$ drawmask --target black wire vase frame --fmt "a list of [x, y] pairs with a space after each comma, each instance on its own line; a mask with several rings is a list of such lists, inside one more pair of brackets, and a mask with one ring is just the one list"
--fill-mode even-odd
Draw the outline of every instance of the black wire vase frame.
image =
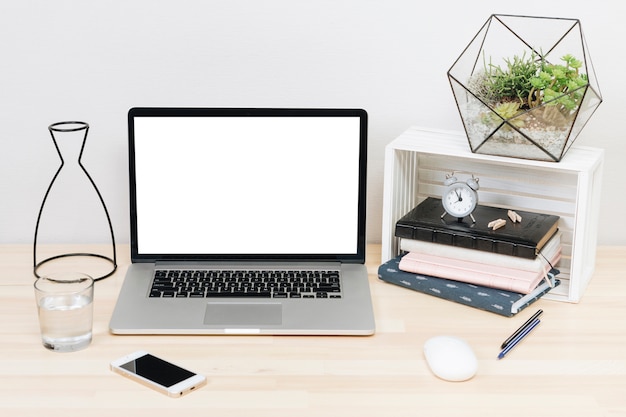
[[[95, 281], [103, 279], [113, 274], [117, 268], [116, 250], [114, 234], [112, 225], [108, 211], [102, 196], [94, 181], [83, 165], [81, 161], [89, 129], [89, 125], [84, 122], [68, 121], [51, 124], [48, 128], [57, 152], [61, 161], [60, 165], [53, 177], [45, 193], [38, 215], [35, 230], [33, 250], [33, 272], [36, 277], [40, 279], [39, 269], [48, 262], [64, 258], [77, 257], [91, 257], [98, 258], [110, 264], [112, 268], [98, 277], [94, 277]], [[65, 253], [49, 257], [40, 261], [37, 258], [37, 251], [38, 235], [40, 231], [40, 224], [46, 203], [53, 188], [65, 164], [65, 161], [54, 133], [80, 132], [84, 131], [78, 156], [78, 165], [95, 191], [102, 207], [108, 223], [108, 230], [110, 234], [112, 249], [112, 257], [101, 254], [80, 252], [72, 253]]]

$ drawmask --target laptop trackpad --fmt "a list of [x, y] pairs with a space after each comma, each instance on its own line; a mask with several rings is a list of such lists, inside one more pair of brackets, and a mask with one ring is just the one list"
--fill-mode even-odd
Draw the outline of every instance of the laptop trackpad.
[[208, 303], [205, 311], [204, 324], [208, 325], [245, 326], [276, 325], [282, 323], [282, 305], [275, 303]]

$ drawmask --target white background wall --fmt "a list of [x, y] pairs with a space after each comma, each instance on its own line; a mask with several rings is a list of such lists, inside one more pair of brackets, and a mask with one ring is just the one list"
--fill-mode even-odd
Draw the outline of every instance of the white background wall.
[[[626, 57], [623, 46], [626, 39], [626, 3], [606, 0], [591, 2], [584, 0], [555, 1], [527, 0], [520, 2], [450, 0], [430, 2], [410, 0], [168, 0], [11, 0], [0, 2], [0, 243], [31, 243], [38, 210], [46, 188], [59, 162], [46, 127], [53, 122], [70, 119], [87, 121], [91, 126], [83, 161], [106, 199], [118, 242], [128, 241], [127, 153], [126, 112], [132, 106], [317, 107], [363, 107], [370, 113], [368, 240], [380, 241], [384, 146], [411, 125], [458, 130], [462, 127], [445, 72], [492, 13], [578, 18], [582, 24], [604, 100], [576, 143], [606, 149], [599, 244], [626, 244], [626, 227], [620, 219], [626, 203], [625, 167]], [[75, 240], [92, 240], [86, 232]]]

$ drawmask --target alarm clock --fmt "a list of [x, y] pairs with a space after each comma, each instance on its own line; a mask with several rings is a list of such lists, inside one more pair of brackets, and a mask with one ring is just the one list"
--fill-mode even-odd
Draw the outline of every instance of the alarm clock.
[[466, 216], [469, 216], [474, 224], [476, 222], [472, 214], [478, 204], [478, 199], [479, 179], [472, 174], [470, 178], [465, 181], [461, 181], [455, 176], [455, 172], [447, 175], [444, 184], [445, 188], [442, 197], [442, 204], [445, 211], [441, 216], [442, 219], [446, 214], [456, 217], [460, 223]]

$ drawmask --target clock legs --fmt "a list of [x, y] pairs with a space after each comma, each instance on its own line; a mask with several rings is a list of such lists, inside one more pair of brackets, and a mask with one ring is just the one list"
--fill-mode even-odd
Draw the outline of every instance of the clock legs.
[[[472, 213], [469, 214], [469, 215], [472, 221], [472, 223], [476, 223], [475, 219]], [[447, 213], [447, 212], [443, 211], [445, 212], [439, 217], [442, 219], [444, 218]], [[464, 218], [462, 217], [458, 218], [457, 219], [458, 222], [462, 222]]]

